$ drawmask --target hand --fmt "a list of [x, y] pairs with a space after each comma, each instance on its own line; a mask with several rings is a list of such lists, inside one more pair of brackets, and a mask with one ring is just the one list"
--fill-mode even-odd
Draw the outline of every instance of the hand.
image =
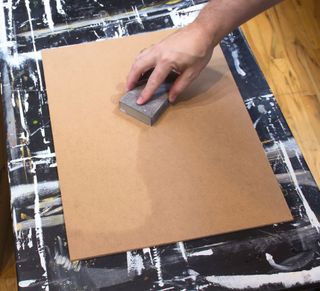
[[169, 92], [169, 101], [174, 102], [179, 94], [197, 77], [207, 64], [211, 58], [214, 46], [213, 37], [209, 36], [203, 28], [198, 23], [194, 22], [175, 32], [157, 44], [149, 48], [142, 51], [137, 57], [131, 69], [127, 79], [127, 89], [131, 90], [144, 72], [148, 71], [149, 69], [154, 68], [143, 91], [137, 101], [138, 104], [143, 104], [149, 100], [157, 89], [172, 70], [180, 75], [173, 84]]

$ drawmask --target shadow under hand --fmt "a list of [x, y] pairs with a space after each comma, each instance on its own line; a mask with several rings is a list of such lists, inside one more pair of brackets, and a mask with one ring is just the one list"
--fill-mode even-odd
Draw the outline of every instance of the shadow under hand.
[[[187, 88], [177, 99], [175, 106], [179, 107], [180, 103], [188, 103], [193, 106], [196, 105], [202, 106], [216, 101], [221, 98], [220, 94], [215, 95], [211, 95], [205, 94], [206, 92], [222, 79], [224, 75], [220, 72], [213, 69], [207, 66], [200, 74], [197, 79], [194, 80]], [[188, 104], [183, 104], [184, 107]]]

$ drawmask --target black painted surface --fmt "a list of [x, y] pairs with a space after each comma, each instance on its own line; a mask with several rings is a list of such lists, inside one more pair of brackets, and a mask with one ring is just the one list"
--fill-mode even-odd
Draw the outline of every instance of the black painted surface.
[[[240, 31], [236, 30], [222, 41], [221, 45], [232, 72], [272, 167], [277, 177], [294, 218], [293, 222], [269, 226], [196, 240], [71, 263], [68, 258], [68, 252], [55, 159], [40, 51], [45, 48], [74, 44], [176, 26], [194, 18], [192, 10], [198, 10], [200, 1], [177, 1], [173, 4], [165, 1], [116, 1], [88, 0], [76, 1], [66, 0], [61, 3], [62, 10], [57, 8], [58, 1], [18, 1], [0, 1], [0, 19], [2, 28], [0, 35], [1, 92], [7, 130], [8, 163], [12, 198], [12, 211], [16, 240], [18, 281], [21, 290], [229, 290], [236, 286], [241, 289], [270, 290], [280, 290], [286, 287], [300, 288], [316, 282], [318, 274], [320, 281], [319, 241], [320, 193], [271, 92], [250, 51]], [[51, 13], [44, 11], [45, 3], [50, 3]], [[298, 285], [292, 284], [292, 278], [302, 278]], [[52, 16], [51, 29], [47, 25]], [[271, 255], [277, 264], [270, 262]], [[262, 283], [255, 285], [252, 281]], [[266, 274], [263, 278], [258, 274]]]

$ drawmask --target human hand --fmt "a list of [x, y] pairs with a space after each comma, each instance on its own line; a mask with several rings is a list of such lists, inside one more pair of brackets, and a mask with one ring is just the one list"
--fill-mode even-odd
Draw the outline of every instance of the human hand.
[[203, 27], [194, 21], [193, 23], [177, 31], [155, 45], [142, 51], [136, 58], [132, 66], [127, 79], [127, 89], [131, 91], [141, 76], [141, 75], [152, 68], [154, 68], [143, 91], [137, 101], [138, 104], [143, 104], [149, 100], [157, 89], [165, 80], [171, 71], [178, 73], [179, 75], [172, 85], [169, 92], [169, 101], [174, 102], [179, 94], [197, 77], [207, 64], [211, 58], [214, 46], [213, 37], [209, 36]]

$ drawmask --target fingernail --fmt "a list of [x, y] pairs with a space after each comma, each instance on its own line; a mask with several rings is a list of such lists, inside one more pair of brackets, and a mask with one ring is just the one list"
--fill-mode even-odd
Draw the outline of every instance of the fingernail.
[[176, 97], [177, 96], [169, 96], [169, 102], [172, 103], [175, 101]]
[[143, 98], [141, 97], [140, 96], [137, 100], [137, 104], [140, 105], [143, 103]]

